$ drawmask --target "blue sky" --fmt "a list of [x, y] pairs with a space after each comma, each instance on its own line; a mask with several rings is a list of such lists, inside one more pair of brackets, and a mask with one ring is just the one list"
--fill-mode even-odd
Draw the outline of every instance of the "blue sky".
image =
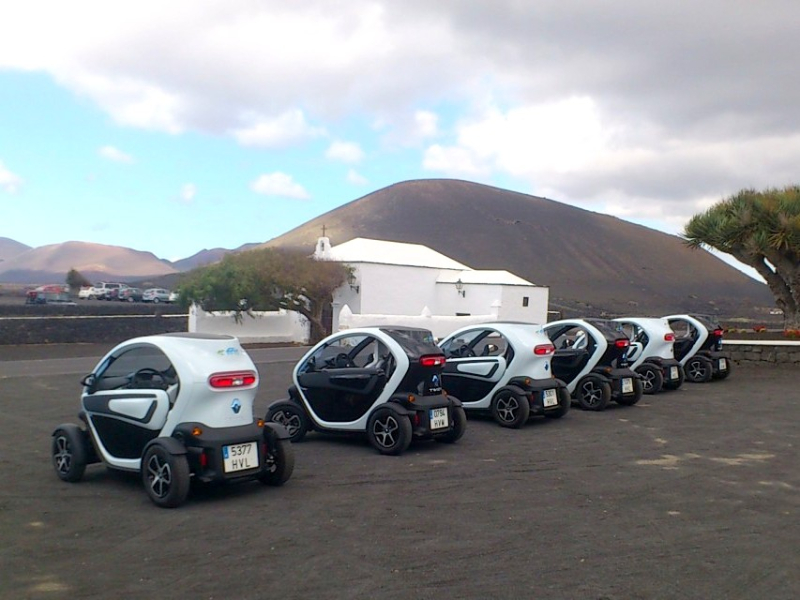
[[244, 0], [119, 4], [91, 1], [68, 4], [44, 0], [0, 8], [0, 235], [34, 247], [76, 240], [129, 247], [175, 261], [203, 249], [266, 241], [327, 211], [383, 187], [408, 179], [453, 177], [543, 196], [677, 234], [690, 216], [744, 187], [760, 188], [795, 183], [800, 154], [799, 88], [791, 60], [800, 50], [793, 26], [800, 10], [793, 2], [677, 2], [659, 6], [616, 0], [601, 4], [501, 0], [491, 3], [361, 1], [335, 5], [315, 0], [281, 3]]

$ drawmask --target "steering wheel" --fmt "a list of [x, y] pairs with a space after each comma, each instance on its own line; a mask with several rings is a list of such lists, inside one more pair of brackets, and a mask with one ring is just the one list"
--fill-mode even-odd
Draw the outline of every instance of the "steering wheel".
[[351, 368], [356, 366], [352, 360], [347, 353], [339, 353], [335, 359], [335, 368]]
[[[146, 367], [136, 371], [132, 377], [131, 382], [131, 387], [138, 389], [157, 388], [164, 389], [169, 385], [164, 373], [154, 368]], [[156, 385], [154, 381], [155, 376], [160, 379], [160, 384]]]
[[463, 357], [475, 357], [476, 355], [473, 349], [466, 344], [465, 344], [460, 347], [459, 352], [460, 356]]

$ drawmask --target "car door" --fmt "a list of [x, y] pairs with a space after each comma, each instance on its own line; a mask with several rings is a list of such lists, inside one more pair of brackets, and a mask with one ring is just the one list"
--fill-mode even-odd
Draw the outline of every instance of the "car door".
[[121, 459], [139, 459], [145, 444], [159, 435], [166, 421], [171, 402], [176, 396], [179, 384], [174, 368], [164, 353], [154, 346], [144, 345], [128, 349], [106, 359], [95, 372], [83, 379], [84, 391], [82, 398], [82, 407], [95, 438], [110, 457]]
[[381, 394], [394, 368], [394, 359], [388, 347], [374, 336], [361, 334], [352, 334], [335, 338], [318, 349], [299, 367], [297, 378], [299, 389], [309, 408], [319, 420], [329, 423], [346, 423], [355, 421], [364, 416]]
[[478, 402], [486, 398], [494, 389], [506, 373], [507, 363], [512, 351], [507, 339], [494, 329], [482, 327], [459, 332], [444, 340], [440, 345], [446, 359], [443, 375], [443, 387], [451, 394], [466, 404]]
[[551, 361], [553, 374], [558, 378], [569, 384], [585, 369], [594, 350], [595, 341], [587, 329], [577, 324], [563, 324], [543, 329], [555, 347], [555, 351]]

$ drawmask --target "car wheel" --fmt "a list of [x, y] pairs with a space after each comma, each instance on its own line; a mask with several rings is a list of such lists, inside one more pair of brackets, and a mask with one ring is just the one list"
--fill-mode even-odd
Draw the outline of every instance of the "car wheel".
[[530, 405], [527, 396], [523, 390], [515, 386], [508, 386], [498, 391], [492, 400], [491, 407], [491, 413], [494, 419], [503, 427], [518, 428], [528, 421], [530, 414]]
[[555, 419], [563, 417], [569, 410], [571, 406], [571, 396], [566, 388], [559, 389], [560, 399], [559, 408], [545, 412], [545, 417]]
[[89, 450], [88, 445], [89, 441], [86, 433], [75, 424], [65, 424], [56, 429], [53, 435], [51, 450], [53, 465], [57, 476], [64, 481], [71, 482], [76, 482], [81, 479], [88, 463]]
[[182, 454], [176, 455], [171, 453], [161, 444], [156, 443], [150, 446], [143, 457], [141, 473], [144, 486], [149, 497], [156, 505], [166, 508], [175, 508], [184, 502], [188, 495], [190, 484], [190, 472], [187, 457]]
[[411, 443], [413, 431], [410, 419], [406, 416], [399, 414], [389, 408], [379, 408], [373, 412], [368, 421], [367, 432], [369, 441], [380, 453], [390, 455], [398, 455], [405, 451]]
[[453, 427], [448, 432], [435, 437], [436, 440], [447, 443], [453, 443], [459, 440], [465, 433], [467, 420], [466, 414], [462, 406], [453, 406], [450, 411], [450, 415], [453, 421]]
[[633, 394], [631, 395], [624, 396], [620, 394], [616, 401], [618, 404], [626, 406], [632, 406], [639, 402], [643, 394], [643, 381], [638, 378], [634, 378], [632, 383], [633, 385]]
[[293, 472], [295, 462], [294, 451], [291, 445], [290, 441], [276, 438], [267, 441], [267, 449], [265, 459], [267, 466], [267, 471], [260, 477], [260, 481], [265, 484], [273, 486], [281, 486], [290, 478]]
[[654, 365], [646, 364], [639, 367], [636, 372], [642, 376], [641, 382], [643, 387], [643, 393], [648, 395], [660, 392], [664, 384], [664, 377], [662, 369]]
[[687, 361], [685, 368], [685, 377], [687, 381], [694, 383], [705, 383], [711, 380], [713, 371], [712, 368], [711, 361], [705, 357], [701, 356], [696, 356]]
[[609, 383], [596, 376], [589, 375], [580, 382], [576, 390], [578, 403], [583, 410], [600, 411], [605, 409], [609, 402], [611, 397], [611, 387]]
[[265, 419], [268, 422], [273, 422], [284, 426], [289, 434], [289, 438], [291, 442], [301, 442], [309, 429], [308, 419], [303, 409], [295, 403], [288, 401], [275, 403], [269, 407]]

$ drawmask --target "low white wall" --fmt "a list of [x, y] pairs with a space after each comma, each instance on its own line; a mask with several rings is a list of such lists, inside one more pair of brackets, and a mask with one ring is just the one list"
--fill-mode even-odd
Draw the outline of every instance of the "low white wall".
[[193, 305], [190, 310], [188, 328], [190, 332], [213, 334], [224, 334], [236, 336], [243, 343], [295, 343], [308, 344], [310, 337], [310, 328], [307, 319], [297, 312], [284, 310], [264, 312], [252, 311], [252, 316], [246, 313], [242, 314], [240, 323], [236, 321], [234, 312], [219, 312], [211, 313], [204, 311], [199, 306]]
[[426, 308], [421, 315], [413, 315], [353, 314], [346, 305], [339, 314], [339, 331], [349, 329], [370, 326], [387, 326], [391, 325], [423, 328], [431, 331], [436, 339], [442, 339], [457, 329], [468, 325], [498, 321], [497, 314], [461, 316], [433, 316]]

